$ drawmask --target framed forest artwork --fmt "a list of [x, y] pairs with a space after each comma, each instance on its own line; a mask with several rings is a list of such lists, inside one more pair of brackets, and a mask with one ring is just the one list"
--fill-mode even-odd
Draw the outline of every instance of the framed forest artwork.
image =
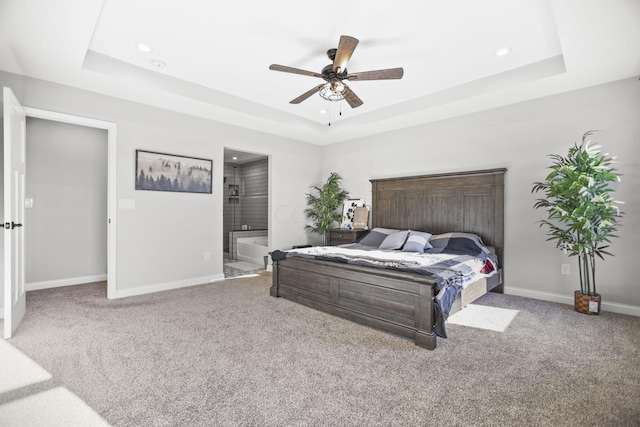
[[212, 160], [140, 150], [136, 150], [136, 169], [135, 190], [141, 190], [212, 194], [212, 170], [213, 164]]

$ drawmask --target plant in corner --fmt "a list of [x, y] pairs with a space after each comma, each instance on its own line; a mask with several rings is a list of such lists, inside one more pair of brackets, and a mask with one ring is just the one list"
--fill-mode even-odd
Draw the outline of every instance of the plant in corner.
[[307, 193], [307, 203], [309, 206], [305, 211], [306, 217], [313, 221], [313, 225], [306, 225], [304, 229], [308, 229], [322, 237], [322, 245], [326, 246], [327, 233], [333, 226], [335, 222], [339, 222], [342, 218], [342, 212], [337, 211], [343, 204], [349, 195], [347, 191], [343, 190], [340, 186], [341, 175], [332, 172], [323, 187], [313, 186], [310, 187], [318, 194]]
[[540, 227], [548, 227], [548, 241], [555, 241], [556, 247], [562, 250], [570, 256], [578, 256], [580, 283], [580, 290], [574, 293], [574, 304], [576, 311], [589, 314], [598, 314], [600, 310], [600, 296], [596, 291], [596, 257], [604, 259], [603, 255], [612, 255], [607, 250], [610, 236], [615, 238], [619, 219], [623, 214], [617, 206], [618, 202], [613, 199], [613, 189], [610, 184], [621, 180], [612, 165], [616, 158], [600, 152], [600, 146], [594, 145], [588, 138], [594, 133], [591, 131], [584, 134], [580, 145], [576, 144], [570, 148], [567, 157], [553, 154], [548, 156], [554, 161], [544, 182], [534, 182], [532, 192], [542, 192], [544, 197], [535, 201], [534, 208], [547, 209], [547, 219], [540, 221]]

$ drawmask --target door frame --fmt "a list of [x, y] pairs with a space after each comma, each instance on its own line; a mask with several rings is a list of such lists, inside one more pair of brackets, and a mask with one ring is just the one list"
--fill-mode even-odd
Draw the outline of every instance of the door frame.
[[107, 242], [107, 298], [112, 299], [116, 298], [117, 290], [116, 282], [117, 278], [116, 259], [117, 216], [116, 201], [116, 166], [117, 144], [117, 127], [116, 123], [110, 122], [79, 116], [61, 113], [30, 107], [23, 107], [27, 117], [30, 117], [78, 125], [107, 130], [107, 136], [108, 151], [107, 178], [108, 183], [107, 194], [108, 201], [107, 224], [108, 229]]

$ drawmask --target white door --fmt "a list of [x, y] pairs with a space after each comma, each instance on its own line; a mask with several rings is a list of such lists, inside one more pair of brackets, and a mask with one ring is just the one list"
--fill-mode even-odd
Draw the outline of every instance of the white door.
[[4, 234], [4, 339], [10, 338], [15, 331], [25, 312], [26, 307], [24, 249], [24, 217], [26, 137], [25, 139], [26, 119], [26, 113], [9, 87], [3, 87], [4, 137], [4, 220], [2, 225]]

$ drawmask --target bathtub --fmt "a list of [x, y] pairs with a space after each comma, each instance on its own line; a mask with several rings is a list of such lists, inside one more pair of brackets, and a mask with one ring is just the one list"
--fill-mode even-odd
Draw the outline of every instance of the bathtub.
[[269, 255], [268, 246], [268, 236], [264, 236], [260, 237], [255, 237], [237, 238], [237, 259], [260, 265], [264, 265], [264, 257]]

